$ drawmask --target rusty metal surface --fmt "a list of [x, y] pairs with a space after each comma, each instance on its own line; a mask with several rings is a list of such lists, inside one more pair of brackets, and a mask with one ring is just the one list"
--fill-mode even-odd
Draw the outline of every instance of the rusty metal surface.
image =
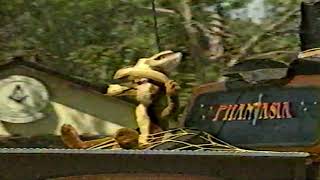
[[74, 176], [110, 174], [130, 174], [128, 175], [145, 174], [153, 175], [162, 174], [174, 175], [181, 174], [195, 176], [201, 176], [225, 179], [247, 180], [294, 179], [300, 180], [305, 179], [305, 157], [308, 155], [304, 153], [282, 153], [260, 152], [245, 153], [243, 152], [205, 152], [183, 151], [121, 151], [99, 150], [98, 151], [78, 150], [48, 149], [0, 149], [0, 179], [19, 180], [49, 179]]
[[277, 80], [285, 78], [287, 75], [288, 70], [288, 66], [282, 62], [276, 61], [269, 59], [250, 59], [252, 60], [247, 60], [241, 61], [233, 66], [229, 68], [225, 71], [224, 76], [230, 77], [229, 78], [229, 80], [243, 80], [251, 84], [261, 83], [261, 82], [265, 83], [266, 81]]
[[[282, 85], [285, 87], [295, 87], [312, 86], [319, 87], [320, 85], [320, 75], [298, 75], [292, 78], [283, 80], [285, 84]], [[194, 88], [193, 91], [192, 99], [194, 99], [198, 97], [199, 95], [210, 92], [218, 92], [225, 91], [229, 90], [226, 84], [226, 82], [212, 82], [214, 83], [210, 83], [204, 84]], [[242, 89], [247, 87], [239, 87], [239, 89]], [[189, 106], [192, 106], [192, 104], [189, 104]]]
[[219, 149], [212, 151], [202, 151], [182, 150], [178, 151], [168, 150], [110, 150], [104, 149], [96, 150], [74, 149], [56, 149], [34, 148], [0, 148], [0, 155], [7, 154], [67, 154], [98, 154], [121, 155], [167, 155], [182, 156], [180, 155], [187, 156], [227, 156], [250, 157], [266, 157], [289, 158], [305, 158], [309, 156], [309, 153], [297, 152], [282, 152], [264, 151], [260, 151], [242, 150], [244, 151], [236, 150], [219, 150]]
[[296, 76], [292, 79], [289, 82], [286, 86], [287, 87], [304, 87], [309, 86], [316, 87], [320, 87], [320, 75], [299, 75], [297, 76]]
[[[299, 75], [286, 79], [287, 84], [276, 86], [269, 86], [269, 88], [252, 86], [248, 87], [239, 87], [239, 89], [228, 89], [226, 90], [218, 88], [226, 84], [225, 82], [216, 84], [212, 84], [203, 85], [202, 88], [195, 92], [194, 96], [192, 97], [193, 102], [189, 105], [187, 114], [199, 117], [197, 123], [199, 123], [198, 128], [207, 132], [209, 132], [208, 128], [219, 138], [236, 146], [246, 148], [257, 148], [276, 147], [284, 149], [286, 147], [295, 148], [295, 150], [311, 152], [319, 152], [319, 147], [317, 142], [318, 134], [316, 130], [316, 123], [318, 122], [316, 116], [318, 111], [317, 108], [318, 101], [315, 95], [320, 85], [320, 75]], [[277, 125], [277, 129], [272, 129], [272, 125], [278, 123], [275, 121], [268, 121], [268, 124], [262, 124], [265, 126], [256, 126], [245, 129], [233, 124], [234, 129], [228, 132], [224, 131], [224, 134], [220, 133], [222, 127], [226, 128], [225, 124], [230, 128], [230, 123], [220, 123], [209, 127], [210, 122], [206, 123], [205, 119], [201, 118], [202, 116], [206, 117], [211, 117], [211, 114], [205, 114], [207, 107], [202, 108], [200, 116], [190, 111], [191, 107], [196, 108], [200, 108], [201, 104], [217, 102], [220, 96], [220, 104], [230, 103], [230, 100], [235, 93], [241, 93], [242, 101], [239, 103], [255, 102], [255, 97], [258, 101], [258, 94], [254, 92], [264, 93], [264, 94], [269, 97], [264, 100], [267, 102], [290, 100], [294, 101], [296, 103], [294, 107], [295, 119], [300, 118], [299, 122], [309, 122], [303, 126], [300, 124], [294, 124], [297, 131], [290, 130], [289, 126], [293, 127], [294, 120], [286, 120], [292, 124], [281, 121]], [[308, 102], [311, 101], [313, 109], [309, 105], [307, 111], [309, 115], [305, 115], [306, 110], [300, 111], [299, 106], [300, 103]], [[297, 91], [297, 93], [292, 93], [290, 98], [285, 92], [291, 90]], [[216, 97], [209, 96], [210, 93], [217, 93]], [[207, 102], [198, 102], [200, 97]], [[247, 127], [246, 122], [242, 123], [242, 127]], [[268, 141], [269, 144], [263, 144], [263, 140]], [[194, 127], [196, 126], [190, 123], [186, 125]], [[279, 136], [282, 136], [281, 145], [279, 145], [280, 141]], [[280, 123], [283, 128], [279, 131]], [[307, 138], [311, 139], [307, 144]], [[305, 93], [299, 94], [300, 90]], [[215, 112], [208, 110], [208, 113]], [[289, 98], [284, 99], [285, 95]], [[313, 91], [309, 90], [314, 87]], [[236, 100], [234, 104], [238, 104]], [[303, 132], [303, 128], [307, 129]], [[230, 137], [233, 133], [234, 137]], [[312, 116], [309, 114], [313, 112]], [[234, 141], [238, 138], [237, 142]], [[243, 94], [249, 94], [246, 96]], [[197, 102], [193, 101], [197, 99]]]
[[57, 178], [51, 178], [48, 180], [223, 180], [220, 178], [208, 177], [204, 176], [190, 175], [169, 174], [158, 173], [154, 174], [148, 174], [150, 173], [142, 174], [130, 174], [121, 173], [117, 174], [112, 174], [92, 175], [76, 176], [72, 176]]

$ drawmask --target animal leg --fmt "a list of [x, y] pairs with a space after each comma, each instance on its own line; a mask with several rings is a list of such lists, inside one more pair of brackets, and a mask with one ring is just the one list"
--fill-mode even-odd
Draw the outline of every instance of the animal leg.
[[94, 140], [84, 141], [80, 139], [79, 135], [74, 127], [70, 125], [66, 124], [64, 124], [61, 129], [61, 138], [63, 142], [67, 147], [71, 148], [80, 149], [84, 149], [92, 147], [98, 145], [107, 141], [112, 141], [113, 138], [112, 137], [108, 137]]
[[147, 144], [148, 134], [149, 136], [150, 130], [151, 121], [147, 113], [147, 107], [145, 105], [141, 104], [139, 104], [136, 108], [136, 120], [141, 133], [139, 137], [139, 143], [143, 144]]

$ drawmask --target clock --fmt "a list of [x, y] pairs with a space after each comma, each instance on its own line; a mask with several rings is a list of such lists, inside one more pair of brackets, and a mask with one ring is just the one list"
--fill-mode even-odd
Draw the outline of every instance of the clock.
[[33, 78], [25, 76], [17, 75], [13, 75], [9, 77], [0, 81], [0, 121], [3, 121], [13, 123], [27, 123], [35, 121], [44, 118], [44, 110], [49, 103], [49, 94], [46, 87], [39, 81]]

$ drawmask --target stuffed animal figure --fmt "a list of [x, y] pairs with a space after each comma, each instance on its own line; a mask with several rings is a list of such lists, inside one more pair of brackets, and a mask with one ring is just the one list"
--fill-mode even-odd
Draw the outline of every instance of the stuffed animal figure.
[[[136, 119], [140, 132], [138, 143], [143, 145], [148, 143], [148, 136], [151, 132], [155, 132], [161, 129], [157, 124], [153, 124], [148, 113], [148, 109], [153, 102], [154, 96], [164, 89], [165, 91], [167, 102], [167, 106], [162, 110], [161, 115], [162, 119], [170, 114], [174, 108], [175, 104], [172, 99], [179, 87], [177, 83], [169, 78], [169, 73], [173, 71], [181, 61], [182, 54], [178, 52], [176, 53], [172, 51], [164, 51], [147, 58], [140, 58], [133, 67], [129, 67], [123, 68], [117, 71], [114, 76], [114, 79], [126, 79], [130, 81], [123, 84], [113, 84], [109, 85], [106, 95], [113, 96], [132, 96], [137, 100], [138, 104], [135, 111]], [[74, 144], [76, 142], [80, 142], [75, 134], [74, 130], [70, 131], [71, 127], [65, 126], [62, 129], [62, 140], [69, 140], [65, 144], [70, 147], [81, 147]], [[97, 141], [89, 142], [89, 145], [83, 145], [87, 143], [81, 141], [83, 147], [87, 147], [102, 141]]]

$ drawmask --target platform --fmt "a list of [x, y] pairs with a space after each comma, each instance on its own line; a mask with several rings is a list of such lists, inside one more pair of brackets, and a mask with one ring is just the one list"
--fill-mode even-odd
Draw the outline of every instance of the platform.
[[8, 179], [12, 180], [17, 179], [54, 179], [58, 180], [69, 179], [110, 179], [114, 180], [127, 179], [156, 179], [160, 177], [163, 179], [176, 179], [188, 177], [188, 179], [207, 179], [218, 180], [222, 179], [249, 180], [263, 180], [290, 179], [301, 180], [306, 179], [306, 168], [305, 161], [308, 154], [304, 153], [280, 152], [254, 151], [235, 151], [229, 150], [225, 151], [221, 150], [213, 151], [169, 151], [165, 150], [157, 151], [145, 151], [85, 150], [63, 149], [0, 149], [0, 179]]

